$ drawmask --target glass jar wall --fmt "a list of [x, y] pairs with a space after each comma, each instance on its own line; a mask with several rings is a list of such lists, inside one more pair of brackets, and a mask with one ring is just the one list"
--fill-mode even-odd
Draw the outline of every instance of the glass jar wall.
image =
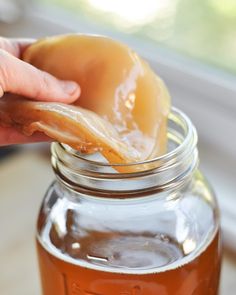
[[198, 168], [198, 152], [196, 146], [197, 138], [195, 128], [187, 117], [180, 111], [173, 109], [169, 117], [168, 135], [169, 143], [167, 154], [147, 162], [123, 165], [128, 173], [117, 173], [117, 165], [110, 165], [98, 155], [83, 156], [65, 145], [56, 143], [52, 144], [52, 163], [57, 178], [46, 194], [38, 217], [37, 234], [37, 244], [43, 295], [147, 295], [214, 295], [218, 294], [221, 255], [218, 208], [213, 192]]

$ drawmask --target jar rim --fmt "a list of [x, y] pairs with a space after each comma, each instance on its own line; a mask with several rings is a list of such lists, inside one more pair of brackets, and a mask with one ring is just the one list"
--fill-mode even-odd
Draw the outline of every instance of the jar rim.
[[[188, 146], [195, 148], [197, 144], [197, 134], [196, 129], [187, 115], [176, 107], [172, 107], [168, 117], [168, 121], [173, 121], [180, 125], [184, 131], [183, 140], [175, 148], [164, 154], [148, 160], [126, 163], [123, 164], [119, 163], [113, 163], [97, 161], [89, 159], [84, 156], [76, 150], [65, 144], [61, 143], [52, 143], [52, 154], [55, 153], [55, 144], [64, 152], [68, 154], [75, 159], [77, 159], [86, 165], [91, 166], [91, 165], [103, 168], [109, 168], [111, 167], [115, 169], [121, 167], [127, 168], [128, 167], [136, 167], [144, 165], [149, 165], [157, 163], [163, 163], [163, 165], [158, 165], [159, 168], [169, 166], [168, 163], [172, 162], [173, 159], [183, 154]], [[135, 170], [132, 172], [124, 172], [126, 173], [119, 172], [119, 174], [123, 174], [138, 173], [146, 171], [144, 170]]]
[[150, 160], [137, 163], [125, 164], [125, 172], [119, 172], [117, 167], [122, 167], [122, 164], [113, 164], [94, 161], [86, 158], [81, 155], [75, 150], [64, 144], [60, 143], [53, 143], [51, 148], [52, 154], [52, 166], [59, 181], [74, 190], [89, 190], [93, 194], [114, 193], [121, 192], [127, 194], [147, 191], [154, 189], [164, 191], [182, 185], [189, 179], [196, 168], [198, 164], [197, 137], [197, 132], [190, 119], [181, 111], [176, 108], [172, 108], [168, 118], [168, 145], [170, 152]]

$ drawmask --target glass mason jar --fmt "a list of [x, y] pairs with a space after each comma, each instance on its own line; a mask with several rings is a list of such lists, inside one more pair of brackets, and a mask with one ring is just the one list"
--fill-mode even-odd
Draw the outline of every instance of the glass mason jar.
[[206, 180], [198, 169], [197, 135], [194, 127], [189, 119], [179, 110], [173, 109], [168, 121], [168, 153], [153, 160], [122, 166], [129, 172], [132, 167], [135, 172], [118, 173], [115, 166], [108, 163], [99, 155], [84, 156], [64, 144], [52, 143], [52, 164], [57, 178], [47, 192], [39, 214], [37, 228], [37, 244], [43, 295], [214, 295], [218, 294], [221, 256], [221, 248], [219, 228], [219, 211], [214, 195]]

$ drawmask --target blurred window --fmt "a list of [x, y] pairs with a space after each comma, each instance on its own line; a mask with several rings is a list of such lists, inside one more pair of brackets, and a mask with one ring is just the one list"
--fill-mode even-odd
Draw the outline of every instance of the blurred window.
[[236, 0], [44, 0], [45, 3], [56, 4], [94, 22], [98, 22], [100, 25], [112, 27], [116, 30], [135, 36], [146, 42], [154, 42], [163, 47], [171, 49], [224, 69], [232, 73], [236, 73], [236, 61], [235, 57], [236, 45]]

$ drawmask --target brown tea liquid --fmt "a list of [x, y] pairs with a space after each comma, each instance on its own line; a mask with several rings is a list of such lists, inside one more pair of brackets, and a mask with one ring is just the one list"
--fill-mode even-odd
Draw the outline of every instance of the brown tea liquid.
[[[218, 232], [212, 238], [207, 247], [204, 248], [195, 255], [191, 256], [193, 253], [184, 256], [183, 251], [183, 245], [178, 245], [165, 238], [161, 241], [157, 242], [146, 237], [142, 241], [140, 237], [137, 238], [133, 237], [130, 241], [131, 249], [129, 249], [129, 240], [125, 241], [127, 247], [123, 249], [121, 241], [127, 238], [123, 237], [115, 240], [116, 252], [114, 252], [114, 245], [111, 241], [104, 244], [96, 233], [92, 239], [94, 248], [99, 254], [99, 248], [103, 247], [107, 248], [107, 259], [93, 254], [87, 256], [88, 259], [92, 259], [90, 263], [84, 262], [80, 259], [76, 259], [76, 251], [81, 253], [90, 247], [89, 242], [85, 241], [79, 243], [73, 243], [72, 252], [70, 255], [61, 254], [56, 256], [52, 255], [54, 245], [48, 252], [37, 240], [38, 253], [42, 284], [42, 294], [45, 295], [218, 295], [218, 289], [220, 270], [220, 238]], [[126, 265], [129, 267], [113, 267], [114, 271], [109, 267], [105, 267], [106, 263], [109, 263], [109, 253], [113, 252], [113, 261], [110, 261], [110, 265]], [[156, 264], [162, 265], [162, 267], [152, 268]], [[191, 251], [192, 244], [190, 240], [188, 246]], [[98, 241], [98, 251], [96, 248], [96, 238]], [[142, 244], [142, 248], [140, 251], [140, 244]], [[93, 251], [93, 247], [89, 250]]]

